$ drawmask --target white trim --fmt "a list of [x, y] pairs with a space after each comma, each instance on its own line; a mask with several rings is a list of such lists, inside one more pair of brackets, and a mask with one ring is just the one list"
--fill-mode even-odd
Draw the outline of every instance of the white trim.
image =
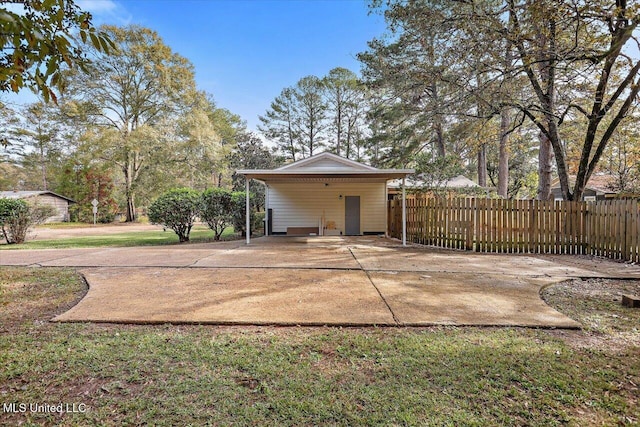
[[248, 170], [237, 170], [236, 173], [254, 179], [265, 181], [276, 179], [284, 179], [293, 181], [298, 180], [308, 180], [312, 179], [316, 180], [341, 178], [342, 179], [372, 179], [387, 180], [405, 177], [415, 172], [413, 169], [383, 169], [371, 171], [349, 171], [332, 169], [302, 170], [281, 171], [277, 170], [262, 170], [250, 169]]
[[271, 219], [269, 216], [269, 186], [265, 184], [265, 236], [269, 236], [269, 225], [271, 221]]
[[389, 211], [388, 188], [388, 182], [385, 182], [383, 200], [384, 200], [385, 220], [385, 237], [389, 237], [388, 222]]
[[402, 194], [402, 245], [406, 247], [406, 197], [405, 180], [403, 177]]
[[245, 228], [246, 236], [246, 244], [249, 245], [250, 243], [250, 236], [251, 232], [250, 227], [250, 199], [249, 194], [250, 182], [250, 178], [247, 177], [246, 180], [245, 190], [246, 192], [246, 213], [245, 211], [246, 217], [246, 230]]

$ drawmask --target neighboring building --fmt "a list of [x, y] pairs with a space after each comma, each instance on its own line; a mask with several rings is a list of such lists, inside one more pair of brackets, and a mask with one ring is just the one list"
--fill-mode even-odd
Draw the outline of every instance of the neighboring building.
[[298, 235], [344, 235], [385, 234], [387, 230], [387, 181], [405, 177], [414, 172], [410, 169], [378, 169], [329, 153], [323, 153], [271, 170], [240, 170], [236, 172], [245, 176], [247, 180], [254, 179], [266, 184], [267, 234]]
[[[605, 174], [593, 174], [584, 190], [582, 200], [585, 201], [592, 201], [609, 199], [617, 196], [617, 191], [612, 190], [615, 180], [611, 175]], [[551, 191], [553, 200], [563, 200], [562, 190], [561, 189], [559, 180], [557, 177], [552, 183]], [[575, 185], [575, 175], [571, 175], [569, 178], [570, 187], [572, 190]]]
[[69, 221], [69, 205], [76, 202], [73, 200], [50, 191], [0, 191], [0, 198], [24, 199], [45, 205], [50, 205], [55, 209], [56, 214], [46, 219], [46, 222], [64, 222]]
[[[441, 184], [437, 184], [436, 187], [443, 189], [450, 189], [458, 191], [464, 189], [480, 188], [480, 186], [470, 179], [462, 175], [457, 176], [452, 178]], [[411, 177], [405, 180], [405, 188], [408, 190], [428, 190], [429, 188], [427, 183], [419, 179], [415, 179]], [[388, 190], [389, 200], [393, 199], [394, 196], [401, 193], [402, 181], [397, 179], [388, 183]]]

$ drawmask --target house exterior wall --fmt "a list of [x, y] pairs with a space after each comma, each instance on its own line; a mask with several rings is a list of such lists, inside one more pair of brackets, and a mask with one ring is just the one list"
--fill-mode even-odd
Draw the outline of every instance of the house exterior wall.
[[345, 196], [360, 196], [360, 215], [361, 233], [386, 233], [386, 182], [353, 183], [345, 182], [329, 182], [327, 186], [322, 182], [297, 182], [295, 183], [269, 183], [268, 207], [272, 210], [272, 225], [274, 233], [286, 233], [288, 227], [317, 227], [323, 214], [325, 218], [325, 224], [330, 221], [336, 222], [336, 229], [345, 232]]
[[37, 203], [44, 205], [48, 205], [53, 207], [56, 211], [55, 215], [50, 217], [45, 220], [45, 223], [58, 222], [64, 222], [69, 220], [69, 205], [68, 201], [50, 194], [44, 194], [28, 198]]
[[[601, 200], [605, 197], [597, 194], [593, 189], [586, 188], [583, 193], [582, 200], [584, 201], [586, 196], [587, 200], [591, 200], [592, 196], [596, 198], [596, 200]], [[553, 200], [564, 200], [564, 195], [563, 197], [562, 191], [559, 187], [555, 187], [551, 189], [551, 191]]]

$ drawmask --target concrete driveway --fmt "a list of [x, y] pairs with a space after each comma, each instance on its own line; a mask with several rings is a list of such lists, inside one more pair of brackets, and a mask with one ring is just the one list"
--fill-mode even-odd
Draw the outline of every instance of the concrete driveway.
[[75, 307], [53, 320], [60, 321], [82, 321], [148, 323], [178, 322], [224, 324], [339, 325], [500, 325], [575, 328], [580, 325], [546, 305], [539, 296], [542, 287], [570, 278], [581, 277], [617, 277], [640, 278], [640, 268], [604, 260], [572, 257], [547, 257], [524, 255], [489, 255], [412, 246], [402, 247], [397, 241], [378, 237], [317, 237], [303, 238], [271, 237], [253, 240], [248, 247], [241, 241], [209, 244], [154, 247], [78, 249], [60, 250], [0, 251], [0, 265], [47, 266], [78, 267], [89, 283], [89, 292]]

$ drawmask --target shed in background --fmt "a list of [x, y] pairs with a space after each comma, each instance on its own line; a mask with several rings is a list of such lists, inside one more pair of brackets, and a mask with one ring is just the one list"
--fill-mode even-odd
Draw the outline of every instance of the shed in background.
[[69, 205], [76, 202], [74, 200], [50, 191], [0, 191], [0, 198], [23, 199], [33, 202], [51, 206], [55, 209], [56, 213], [45, 220], [46, 223], [57, 222], [68, 222], [70, 217], [69, 214]]

